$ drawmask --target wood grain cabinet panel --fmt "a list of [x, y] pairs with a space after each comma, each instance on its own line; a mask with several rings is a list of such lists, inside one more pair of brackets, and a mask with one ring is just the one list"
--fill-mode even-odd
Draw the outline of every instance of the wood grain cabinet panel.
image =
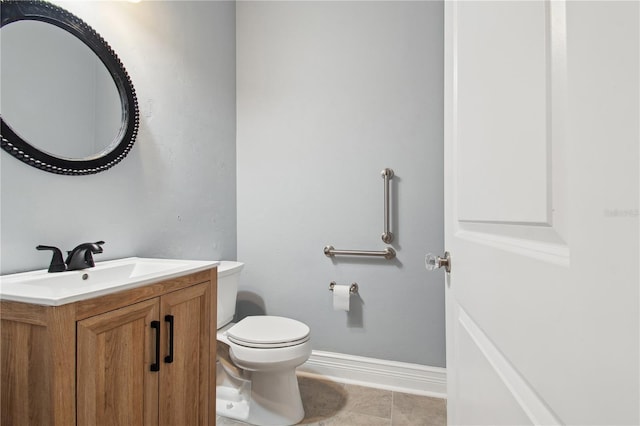
[[[208, 285], [199, 285], [181, 291], [170, 293], [162, 297], [160, 301], [164, 330], [161, 341], [166, 354], [161, 356], [160, 376], [160, 397], [159, 412], [161, 425], [174, 425], [183, 424], [187, 425], [208, 424], [208, 409], [207, 398], [209, 394], [209, 302], [210, 298]], [[173, 346], [169, 340], [173, 333]]]
[[155, 333], [152, 333], [151, 322], [159, 318], [159, 304], [156, 298], [82, 320], [77, 323], [77, 417], [79, 425], [158, 425], [158, 372], [151, 371], [149, 367], [153, 362], [155, 339]]

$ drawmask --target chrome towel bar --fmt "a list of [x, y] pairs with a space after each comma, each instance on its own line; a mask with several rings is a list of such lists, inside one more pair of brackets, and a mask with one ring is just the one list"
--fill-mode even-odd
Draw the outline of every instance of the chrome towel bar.
[[324, 254], [328, 257], [332, 257], [338, 255], [359, 256], [382, 257], [389, 260], [395, 258], [396, 254], [395, 250], [390, 247], [385, 248], [385, 250], [381, 251], [350, 250], [339, 250], [330, 245], [325, 247], [324, 248]]

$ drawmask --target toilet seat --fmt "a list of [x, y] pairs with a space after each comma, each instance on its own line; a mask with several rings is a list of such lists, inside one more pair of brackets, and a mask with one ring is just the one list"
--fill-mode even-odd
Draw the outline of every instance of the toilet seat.
[[306, 324], [289, 318], [274, 316], [251, 316], [245, 318], [227, 330], [226, 335], [229, 341], [242, 346], [253, 348], [281, 348], [303, 344], [305, 342], [309, 340], [310, 330]]

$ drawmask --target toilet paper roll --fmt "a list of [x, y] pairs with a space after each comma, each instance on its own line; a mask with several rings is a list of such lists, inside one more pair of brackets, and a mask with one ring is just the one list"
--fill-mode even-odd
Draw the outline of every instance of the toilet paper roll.
[[334, 285], [333, 290], [333, 306], [334, 310], [349, 311], [350, 303], [350, 286], [346, 285]]

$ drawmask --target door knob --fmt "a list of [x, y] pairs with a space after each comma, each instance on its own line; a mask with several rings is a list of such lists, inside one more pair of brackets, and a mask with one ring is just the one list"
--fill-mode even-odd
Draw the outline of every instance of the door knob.
[[444, 257], [440, 257], [433, 254], [429, 252], [425, 257], [425, 266], [428, 271], [432, 271], [442, 267], [444, 267], [448, 274], [451, 270], [451, 258], [449, 252], [445, 252]]

